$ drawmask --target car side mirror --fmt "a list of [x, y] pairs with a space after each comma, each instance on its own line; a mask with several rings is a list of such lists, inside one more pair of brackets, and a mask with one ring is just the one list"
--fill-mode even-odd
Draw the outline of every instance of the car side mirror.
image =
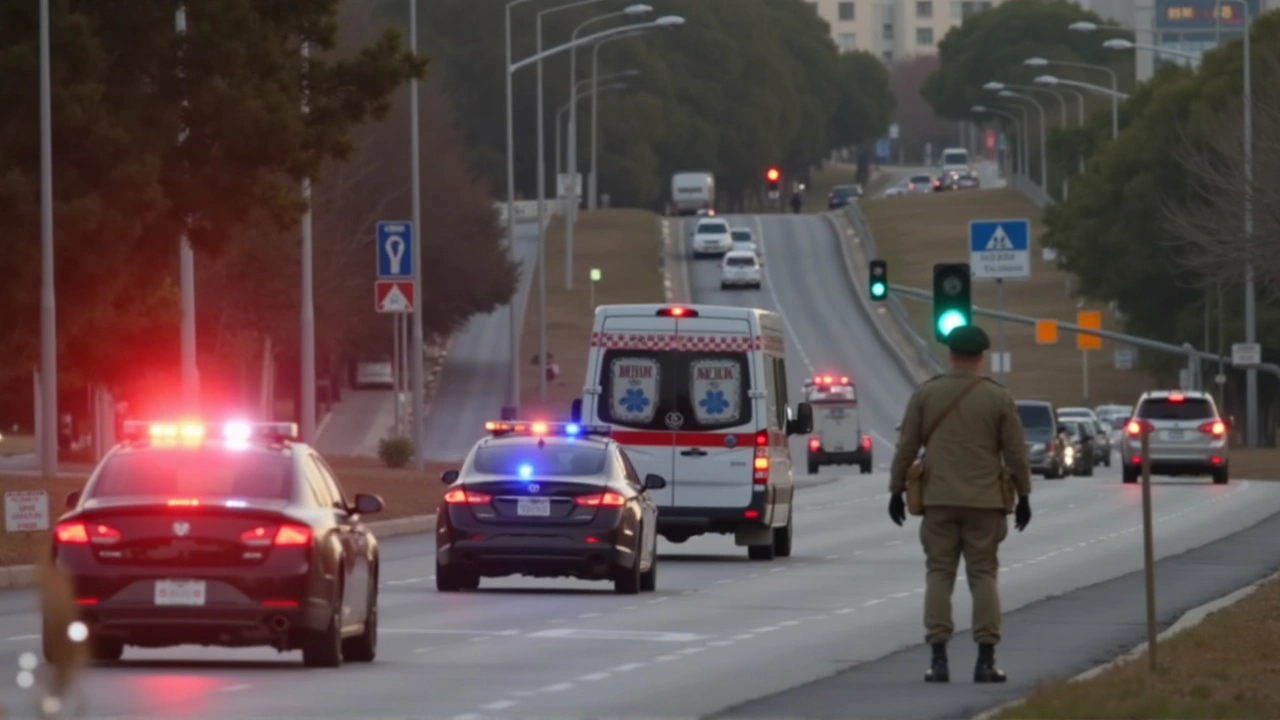
[[384, 508], [384, 501], [376, 494], [358, 493], [355, 497], [354, 512], [359, 515], [374, 514], [381, 512]]
[[666, 479], [659, 475], [650, 473], [646, 475], [644, 479], [644, 488], [647, 490], [659, 490], [664, 488], [668, 485]]
[[459, 471], [455, 469], [444, 471], [441, 476], [441, 482], [446, 485], [450, 485], [456, 481], [460, 475]]
[[571, 401], [570, 416], [571, 422], [580, 423], [582, 419], [582, 414], [583, 402], [581, 398], [576, 398]]
[[796, 418], [788, 420], [786, 429], [787, 435], [807, 434], [812, 432], [813, 428], [813, 415], [812, 406], [806, 402], [800, 402], [796, 408]]
[[65, 507], [68, 509], [74, 509], [77, 505], [81, 497], [82, 491], [80, 490], [75, 490], [67, 493], [65, 500]]

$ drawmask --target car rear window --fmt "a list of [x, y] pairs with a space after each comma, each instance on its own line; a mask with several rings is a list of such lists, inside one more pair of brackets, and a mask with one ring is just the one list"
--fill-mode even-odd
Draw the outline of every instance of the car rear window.
[[548, 443], [540, 448], [533, 442], [526, 444], [511, 444], [482, 447], [477, 449], [473, 462], [474, 471], [485, 474], [529, 476], [565, 476], [578, 477], [602, 475], [606, 469], [607, 451], [598, 445], [583, 443]]
[[290, 500], [293, 494], [293, 463], [290, 457], [269, 451], [209, 449], [190, 450], [147, 449], [115, 454], [107, 460], [86, 494], [90, 498], [100, 499], [130, 497], [165, 498], [228, 498]]
[[962, 165], [967, 164], [968, 160], [967, 154], [962, 152], [949, 152], [944, 154], [943, 161], [943, 165]]
[[640, 429], [661, 430], [706, 431], [735, 427], [751, 422], [749, 359], [745, 353], [617, 350], [606, 352], [600, 382], [603, 390], [598, 411], [602, 420], [611, 424]]
[[746, 230], [732, 230], [731, 235], [732, 239], [736, 241], [749, 242], [753, 240], [751, 232]]
[[1209, 401], [1202, 398], [1186, 398], [1181, 401], [1173, 401], [1163, 398], [1153, 398], [1144, 401], [1139, 407], [1137, 416], [1142, 419], [1155, 420], [1193, 420], [1214, 418], [1216, 415]]
[[1024, 428], [1051, 429], [1054, 427], [1054, 417], [1048, 405], [1018, 405], [1017, 410], [1020, 420]]
[[917, 175], [911, 176], [910, 181], [917, 183], [924, 183], [931, 182], [933, 178], [928, 175]]
[[728, 228], [726, 224], [722, 222], [704, 222], [699, 225], [696, 232], [703, 233], [723, 233], [728, 232]]
[[740, 256], [738, 257], [730, 257], [725, 260], [726, 265], [733, 267], [753, 267], [757, 263], [753, 257], [746, 257]]

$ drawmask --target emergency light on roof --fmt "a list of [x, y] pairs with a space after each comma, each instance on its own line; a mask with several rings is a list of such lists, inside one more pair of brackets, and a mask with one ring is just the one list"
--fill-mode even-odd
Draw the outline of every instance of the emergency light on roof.
[[812, 385], [841, 385], [846, 386], [851, 384], [851, 379], [847, 376], [840, 376], [825, 375], [813, 377]]
[[[147, 440], [163, 443], [197, 444], [203, 442], [209, 434], [209, 428], [198, 422], [165, 422], [125, 421], [122, 428], [123, 439], [132, 442]], [[297, 424], [285, 422], [228, 422], [221, 427], [220, 438], [232, 442], [247, 442], [254, 438], [275, 441], [296, 440], [299, 434]]]
[[551, 423], [540, 421], [525, 422], [489, 421], [485, 424], [485, 431], [491, 435], [498, 437], [509, 435], [526, 435], [536, 437], [558, 436], [562, 437], [607, 436], [611, 434], [611, 427], [607, 425], [586, 425], [578, 423]]
[[690, 308], [679, 306], [661, 308], [656, 312], [657, 316], [682, 318], [680, 317], [699, 317], [698, 311]]

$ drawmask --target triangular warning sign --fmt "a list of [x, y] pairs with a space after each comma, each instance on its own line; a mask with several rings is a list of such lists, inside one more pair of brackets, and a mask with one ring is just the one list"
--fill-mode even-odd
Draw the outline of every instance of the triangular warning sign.
[[995, 232], [992, 235], [985, 247], [986, 250], [1013, 250], [1015, 249], [1010, 239], [1001, 226], [997, 225]]
[[412, 309], [411, 304], [398, 285], [393, 285], [383, 298], [379, 307], [380, 312], [406, 312]]

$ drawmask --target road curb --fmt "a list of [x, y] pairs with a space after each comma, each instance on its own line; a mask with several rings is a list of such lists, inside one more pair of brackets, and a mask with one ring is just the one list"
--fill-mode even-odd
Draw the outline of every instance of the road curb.
[[[1191, 609], [1184, 613], [1171, 625], [1157, 635], [1157, 643], [1167, 640], [1200, 624], [1215, 612], [1231, 607], [1255, 592], [1258, 588], [1267, 583], [1280, 580], [1280, 572], [1276, 572], [1251, 584]], [[1108, 661], [1076, 675], [1067, 681], [1073, 683], [1090, 680], [1112, 669], [1136, 661], [1146, 655], [1147, 643], [1143, 642], [1125, 653]], [[1025, 696], [1002, 704], [970, 718], [969, 720], [993, 720], [1005, 712], [1024, 704], [1029, 696]]]
[[[436, 516], [432, 514], [406, 517], [366, 523], [379, 539], [432, 532], [435, 528]], [[0, 566], [0, 589], [16, 589], [33, 587], [38, 583], [40, 566], [32, 565]]]

